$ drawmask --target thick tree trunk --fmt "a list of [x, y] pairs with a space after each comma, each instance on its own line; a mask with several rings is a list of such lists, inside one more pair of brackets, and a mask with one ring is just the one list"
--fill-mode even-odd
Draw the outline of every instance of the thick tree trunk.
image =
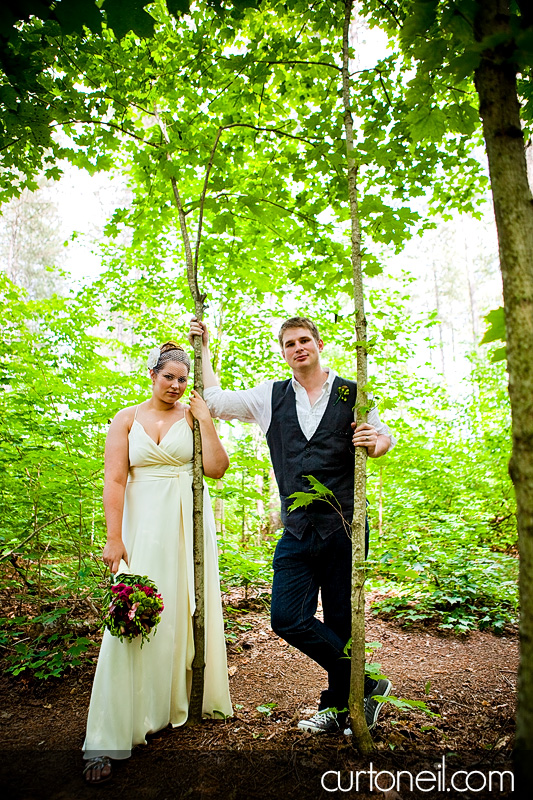
[[[507, 353], [512, 421], [513, 444], [510, 471], [516, 494], [520, 554], [521, 658], [518, 686], [518, 703], [516, 749], [517, 776], [522, 796], [526, 796], [533, 782], [533, 616], [533, 202], [528, 181], [524, 142], [521, 129], [516, 79], [516, 67], [510, 60], [514, 46], [513, 40], [509, 39], [504, 43], [485, 50], [475, 76], [488, 158], [498, 236], [507, 334]], [[484, 0], [478, 7], [476, 37], [479, 41], [499, 33], [510, 34], [508, 0]]]
[[[355, 455], [354, 490], [354, 511], [352, 525], [352, 591], [351, 595], [352, 613], [351, 679], [350, 684], [349, 709], [353, 734], [353, 742], [360, 752], [369, 752], [373, 746], [363, 711], [365, 664], [365, 627], [364, 608], [366, 489], [366, 448], [357, 447]], [[342, 68], [344, 119], [346, 137], [351, 230], [351, 254], [353, 277], [357, 341], [364, 344], [357, 347], [357, 424], [366, 421], [367, 400], [364, 388], [367, 383], [366, 328], [360, 248], [361, 244], [357, 191], [357, 167], [353, 154], [354, 143], [349, 70], [349, 33], [354, 0], [345, 0], [345, 13], [343, 29], [343, 64]]]

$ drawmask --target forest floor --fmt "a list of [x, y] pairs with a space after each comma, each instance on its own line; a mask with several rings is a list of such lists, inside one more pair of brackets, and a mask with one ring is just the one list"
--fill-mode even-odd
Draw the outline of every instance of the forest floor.
[[[3, 676], [0, 680], [0, 784], [3, 800], [77, 800], [106, 797], [146, 800], [204, 799], [311, 800], [335, 796], [365, 798], [432, 797], [506, 797], [511, 795], [497, 784], [478, 792], [490, 770], [510, 769], [513, 740], [518, 641], [515, 629], [500, 636], [478, 631], [462, 637], [442, 632], [430, 625], [406, 628], [367, 612], [367, 640], [382, 643], [374, 658], [393, 682], [393, 693], [398, 697], [423, 701], [439, 716], [431, 717], [419, 711], [405, 711], [388, 704], [383, 707], [373, 735], [375, 751], [365, 758], [359, 756], [350, 738], [341, 733], [316, 736], [297, 730], [297, 721], [314, 712], [325, 675], [323, 670], [271, 632], [264, 601], [227, 596], [228, 660], [234, 717], [224, 721], [207, 721], [198, 727], [167, 728], [149, 738], [149, 745], [136, 747], [130, 760], [115, 763], [113, 780], [97, 788], [83, 785], [81, 749], [95, 663], [67, 674], [63, 678], [41, 681]], [[435, 776], [433, 783], [415, 783], [412, 792], [408, 776], [397, 782], [397, 770], [408, 770], [412, 776], [426, 769]], [[371, 762], [375, 771], [389, 770], [378, 779], [378, 787], [389, 791], [370, 790], [370, 774], [360, 776], [359, 792], [354, 777], [357, 770], [369, 770]], [[471, 790], [464, 791], [465, 774], [456, 779], [457, 792], [446, 783], [456, 770], [478, 771], [467, 778]], [[442, 757], [445, 761], [446, 779], [442, 779]], [[343, 792], [337, 790], [338, 771]]]

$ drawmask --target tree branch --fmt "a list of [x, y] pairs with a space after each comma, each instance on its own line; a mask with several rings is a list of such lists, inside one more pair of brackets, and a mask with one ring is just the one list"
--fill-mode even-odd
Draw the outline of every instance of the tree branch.
[[263, 63], [271, 65], [293, 65], [320, 66], [324, 66], [335, 70], [341, 72], [343, 68], [329, 62], [313, 61], [299, 60], [301, 59], [275, 60], [261, 59], [254, 62], [255, 63]]
[[89, 124], [106, 126], [119, 131], [139, 141], [144, 144], [158, 149], [159, 145], [145, 139], [120, 125], [100, 120], [90, 118], [86, 120], [81, 119], [75, 120], [70, 120], [67, 122], [62, 122], [52, 123], [49, 127], [55, 127], [63, 125], [78, 124]]
[[66, 517], [70, 515], [65, 513], [44, 524], [33, 530], [29, 536], [21, 542], [13, 549], [7, 553], [2, 554], [0, 557], [0, 561], [9, 558], [16, 553], [16, 552], [36, 535], [45, 528]]
[[205, 200], [209, 178], [213, 164], [216, 150], [217, 147], [224, 128], [219, 127], [212, 147], [208, 164], [206, 170], [200, 201], [200, 209], [194, 261], [195, 272], [197, 273], [199, 254], [203, 222]]
[[393, 105], [391, 100], [389, 96], [383, 80], [381, 72], [378, 69], [377, 73], [379, 77], [379, 80], [388, 102], [391, 107]]
[[400, 29], [401, 27], [402, 29], [402, 24], [399, 19], [395, 14], [389, 7], [386, 2], [383, 1], [385, 0], [377, 0], [378, 4], [385, 8], [386, 10], [392, 17]]

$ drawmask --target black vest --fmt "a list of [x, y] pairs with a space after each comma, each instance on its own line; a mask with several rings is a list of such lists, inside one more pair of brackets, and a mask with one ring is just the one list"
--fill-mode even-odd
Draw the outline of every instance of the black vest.
[[[272, 394], [272, 420], [266, 436], [279, 489], [281, 504], [281, 518], [286, 530], [300, 539], [310, 522], [323, 539], [333, 532], [345, 529], [342, 517], [350, 525], [353, 513], [354, 473], [354, 448], [352, 444], [352, 427], [357, 391], [356, 383], [337, 376], [333, 382], [327, 407], [317, 429], [308, 441], [300, 428], [296, 408], [296, 399], [291, 380], [274, 382]], [[310, 484], [303, 476], [311, 475], [331, 490], [339, 502], [342, 510], [342, 516], [324, 501], [316, 501], [306, 507], [287, 512], [293, 500], [287, 499], [294, 491], [310, 491]]]

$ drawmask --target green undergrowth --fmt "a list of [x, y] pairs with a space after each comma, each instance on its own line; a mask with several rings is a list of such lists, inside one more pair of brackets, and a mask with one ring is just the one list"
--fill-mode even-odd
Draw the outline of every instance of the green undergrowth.
[[[91, 566], [90, 561], [86, 567], [80, 570], [75, 559], [66, 557], [61, 560], [54, 559], [52, 571], [45, 562], [38, 570], [32, 561], [19, 558], [17, 562], [17, 574], [24, 575], [24, 591], [9, 574], [9, 568], [5, 565], [0, 577], [0, 587], [2, 591], [2, 617], [0, 621], [0, 669], [10, 675], [41, 680], [61, 677], [64, 673], [87, 664], [95, 654], [100, 630], [100, 615], [107, 578], [99, 565]], [[62, 584], [58, 585], [57, 577], [60, 571]]]
[[518, 616], [518, 594], [517, 590], [518, 568], [517, 559], [500, 553], [489, 552], [487, 548], [469, 548], [447, 549], [444, 545], [425, 551], [419, 550], [414, 559], [407, 564], [390, 553], [384, 553], [376, 570], [377, 574], [386, 575], [387, 579], [376, 584], [380, 595], [384, 595], [373, 601], [372, 608], [375, 614], [400, 620], [405, 626], [430, 621], [435, 623], [439, 629], [465, 634], [476, 629], [484, 630], [489, 629], [498, 634], [502, 633], [507, 626], [516, 624]]
[[9, 618], [1, 618], [0, 646], [3, 657], [3, 668], [6, 673], [15, 676], [23, 674], [42, 680], [61, 677], [66, 671], [83, 665], [94, 654], [95, 640], [83, 634], [88, 633], [87, 627], [69, 617], [69, 608], [63, 607], [31, 617], [27, 615]]
[[258, 590], [272, 582], [272, 563], [273, 553], [276, 542], [268, 540], [259, 545], [248, 545], [244, 550], [239, 542], [231, 541], [224, 542], [219, 551], [219, 569], [222, 590], [227, 592], [233, 588], [242, 588], [244, 592], [244, 598], [248, 599], [250, 591]]

